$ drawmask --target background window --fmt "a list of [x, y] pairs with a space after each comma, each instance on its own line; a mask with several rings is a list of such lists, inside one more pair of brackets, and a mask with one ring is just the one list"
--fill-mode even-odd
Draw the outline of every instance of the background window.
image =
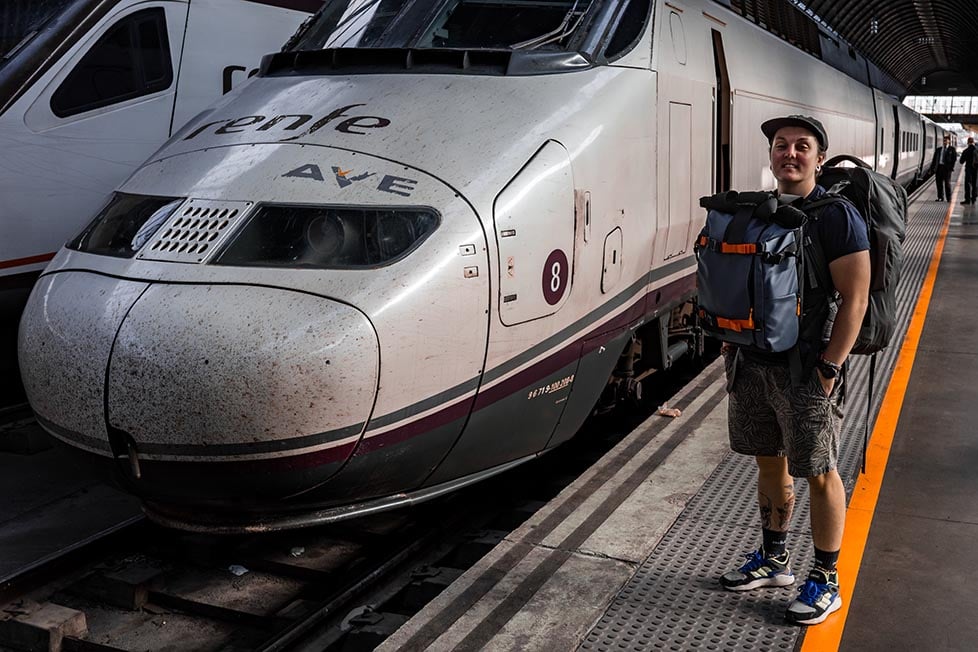
[[56, 116], [66, 117], [119, 102], [164, 90], [170, 86], [173, 76], [163, 8], [151, 8], [134, 13], [112, 26], [84, 56], [52, 96], [51, 107]]

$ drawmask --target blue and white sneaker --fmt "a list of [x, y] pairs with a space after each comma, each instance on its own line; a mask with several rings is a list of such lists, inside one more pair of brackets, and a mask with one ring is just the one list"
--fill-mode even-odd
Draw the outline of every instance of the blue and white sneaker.
[[737, 570], [731, 571], [720, 577], [720, 583], [725, 589], [733, 591], [745, 591], [763, 587], [781, 587], [793, 584], [795, 579], [790, 569], [790, 554], [787, 550], [779, 557], [766, 557], [762, 548], [746, 555], [747, 562]]
[[842, 599], [839, 593], [839, 587], [837, 570], [827, 571], [817, 568], [813, 568], [804, 584], [799, 590], [799, 596], [789, 606], [785, 615], [787, 621], [795, 624], [812, 625], [821, 623], [832, 613], [842, 607]]

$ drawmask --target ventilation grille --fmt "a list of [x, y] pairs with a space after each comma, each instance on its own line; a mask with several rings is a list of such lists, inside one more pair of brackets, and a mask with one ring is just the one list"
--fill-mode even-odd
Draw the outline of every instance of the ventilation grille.
[[171, 215], [147, 244], [140, 251], [136, 258], [142, 259], [175, 262], [200, 263], [210, 258], [227, 237], [229, 233], [233, 232], [252, 206], [253, 202], [214, 201], [210, 200], [190, 199]]

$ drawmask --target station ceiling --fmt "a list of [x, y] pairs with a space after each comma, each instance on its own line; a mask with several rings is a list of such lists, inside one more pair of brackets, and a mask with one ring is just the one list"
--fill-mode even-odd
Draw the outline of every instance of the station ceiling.
[[978, 95], [978, 0], [807, 0], [800, 2], [783, 1], [805, 9], [815, 15], [905, 88], [908, 95]]

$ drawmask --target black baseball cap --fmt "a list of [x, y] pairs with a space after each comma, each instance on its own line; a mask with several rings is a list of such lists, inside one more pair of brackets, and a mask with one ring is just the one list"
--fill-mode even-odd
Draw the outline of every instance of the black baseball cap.
[[810, 131], [815, 135], [820, 147], [824, 150], [828, 148], [828, 141], [826, 132], [821, 122], [814, 118], [809, 116], [799, 115], [791, 115], [783, 117], [775, 118], [765, 121], [761, 126], [761, 130], [768, 139], [770, 145], [773, 140], [777, 131], [784, 127], [791, 126], [795, 126], [804, 128]]

